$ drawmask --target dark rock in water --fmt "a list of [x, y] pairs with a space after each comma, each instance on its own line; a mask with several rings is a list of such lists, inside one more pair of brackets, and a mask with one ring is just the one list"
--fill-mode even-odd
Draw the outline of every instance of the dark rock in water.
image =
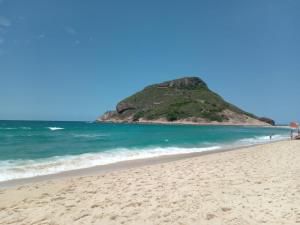
[[185, 77], [182, 78], [148, 86], [141, 91], [119, 102], [116, 107], [116, 111], [108, 112], [98, 119], [98, 121], [123, 122], [162, 122], [183, 123], [204, 124], [202, 123], [253, 125], [262, 125], [275, 124], [271, 119], [261, 118], [244, 111], [233, 105], [225, 101], [222, 97], [210, 90], [204, 81], [197, 77]]
[[275, 125], [275, 121], [269, 118], [264, 117], [260, 117], [259, 120], [267, 123], [273, 126]]

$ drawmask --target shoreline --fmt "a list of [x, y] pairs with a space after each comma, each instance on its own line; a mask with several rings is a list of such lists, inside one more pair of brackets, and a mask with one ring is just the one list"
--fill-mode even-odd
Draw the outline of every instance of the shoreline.
[[98, 165], [85, 168], [76, 169], [64, 171], [58, 173], [42, 175], [34, 176], [35, 177], [21, 178], [13, 179], [5, 181], [0, 181], [0, 190], [13, 187], [45, 181], [52, 180], [58, 180], [76, 177], [89, 176], [97, 175], [105, 173], [113, 172], [122, 170], [126, 170], [139, 167], [154, 165], [166, 163], [190, 158], [199, 157], [206, 155], [215, 154], [232, 151], [241, 150], [253, 147], [258, 146], [266, 145], [278, 142], [284, 142], [289, 140], [288, 139], [284, 140], [272, 140], [268, 142], [264, 143], [259, 143], [248, 145], [243, 146], [225, 145], [219, 149], [202, 151], [203, 152], [181, 153], [167, 155], [163, 155], [145, 158], [137, 159], [126, 160], [107, 164], [103, 165]]
[[236, 225], [241, 224], [247, 225], [272, 224], [300, 224], [299, 193], [300, 141], [280, 141], [261, 145], [214, 152], [197, 157], [185, 157], [179, 160], [147, 165], [133, 167], [105, 173], [95, 173], [95, 175], [74, 176], [67, 179], [53, 179], [0, 190], [0, 224], [101, 224], [114, 225], [118, 224], [129, 225], [144, 225], [162, 224], [166, 225], [197, 224], [209, 225], [216, 224]]
[[263, 123], [263, 122], [258, 124], [252, 123], [244, 123], [224, 122], [201, 122], [185, 121], [187, 120], [181, 121], [173, 121], [173, 122], [161, 120], [149, 120], [135, 121], [115, 120], [95, 120], [95, 123], [106, 124], [133, 124], [152, 125], [183, 125], [202, 126], [233, 126], [252, 127], [277, 127], [276, 125], [272, 125], [267, 123]]

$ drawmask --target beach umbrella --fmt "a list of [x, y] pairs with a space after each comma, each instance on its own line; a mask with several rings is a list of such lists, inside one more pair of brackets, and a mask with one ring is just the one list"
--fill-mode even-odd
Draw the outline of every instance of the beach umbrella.
[[292, 122], [290, 123], [291, 131], [291, 139], [293, 139], [293, 131], [294, 129], [298, 129], [298, 136], [296, 136], [296, 139], [299, 139], [300, 138], [300, 134], [299, 125], [297, 122]]
[[291, 122], [290, 125], [290, 127], [295, 129], [299, 128], [299, 124], [296, 122]]

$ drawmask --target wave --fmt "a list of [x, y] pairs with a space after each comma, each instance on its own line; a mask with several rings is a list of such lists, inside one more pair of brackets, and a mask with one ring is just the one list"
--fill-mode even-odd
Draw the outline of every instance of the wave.
[[285, 140], [289, 138], [290, 137], [286, 135], [282, 135], [276, 134], [278, 135], [272, 135], [270, 140], [270, 136], [256, 136], [252, 138], [245, 138], [237, 141], [238, 144], [243, 145], [250, 145], [264, 143], [271, 141], [276, 141]]
[[103, 152], [95, 153], [88, 153], [77, 155], [57, 156], [45, 159], [33, 160], [12, 160], [0, 161], [0, 181], [4, 181], [22, 178], [26, 178], [43, 175], [53, 174], [71, 170], [86, 168], [99, 165], [105, 165], [123, 161], [155, 157], [164, 155], [183, 154], [188, 153], [210, 151], [220, 149], [222, 146], [210, 146], [212, 147], [190, 148], [168, 147], [164, 148], [160, 147], [147, 148], [143, 149], [131, 149], [121, 148]]
[[33, 128], [29, 127], [21, 127], [21, 129], [26, 130], [31, 130]]
[[0, 130], [21, 130], [19, 129], [24, 130], [30, 130], [33, 128], [29, 127], [0, 127]]
[[58, 127], [46, 127], [52, 131], [61, 130], [65, 129], [64, 128]]
[[3, 127], [0, 127], [0, 130], [14, 130], [18, 128]]
[[[43, 175], [53, 174], [77, 169], [81, 169], [99, 165], [105, 165], [123, 161], [155, 157], [165, 155], [169, 155], [211, 151], [223, 148], [228, 148], [246, 146], [287, 139], [288, 135], [273, 135], [270, 141], [270, 136], [257, 136], [250, 138], [246, 138], [238, 140], [232, 143], [223, 144], [217, 143], [208, 143], [206, 144], [202, 143], [202, 147], [193, 147], [189, 148], [183, 147], [158, 147], [136, 148], [118, 148], [95, 153], [86, 153], [78, 155], [73, 155], [57, 156], [44, 159], [30, 160], [10, 160], [0, 161], [0, 181], [4, 181], [22, 178], [26, 178]], [[86, 137], [90, 138], [92, 136], [82, 134], [81, 137]], [[164, 139], [165, 143], [169, 141], [168, 139]], [[96, 134], [102, 136], [107, 134]], [[51, 128], [59, 128], [57, 127], [48, 127]]]
[[73, 137], [78, 138], [101, 138], [111, 136], [108, 134], [73, 134]]

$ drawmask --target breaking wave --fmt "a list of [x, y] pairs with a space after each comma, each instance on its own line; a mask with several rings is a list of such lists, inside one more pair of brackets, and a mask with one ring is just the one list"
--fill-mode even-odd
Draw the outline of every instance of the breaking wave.
[[[78, 155], [73, 155], [57, 156], [41, 159], [36, 159], [32, 160], [28, 159], [4, 160], [0, 161], [0, 181], [4, 181], [22, 178], [26, 178], [63, 172], [77, 169], [81, 169], [100, 165], [104, 165], [123, 161], [148, 158], [166, 155], [182, 154], [209, 151], [220, 149], [259, 144], [282, 140], [289, 138], [287, 135], [281, 135], [277, 134], [272, 136], [272, 140], [269, 136], [256, 136], [252, 138], [245, 138], [229, 143], [209, 143], [203, 142], [201, 147], [155, 147], [133, 148], [117, 148], [94, 153], [86, 153]], [[111, 134], [100, 133], [96, 134], [72, 134], [78, 138], [99, 138], [108, 136]], [[47, 127], [52, 131], [65, 129], [60, 127]], [[163, 139], [165, 143], [170, 141], [168, 139]]]
[[0, 130], [31, 130], [31, 127], [0, 127]]
[[210, 146], [212, 147], [192, 148], [166, 147], [167, 148], [158, 147], [139, 149], [130, 149], [122, 148], [96, 153], [88, 153], [77, 155], [57, 156], [45, 159], [33, 160], [12, 160], [0, 161], [0, 181], [5, 181], [15, 179], [24, 178], [57, 173], [70, 170], [81, 169], [99, 165], [104, 165], [123, 161], [155, 157], [165, 155], [180, 154], [209, 151], [220, 149], [220, 146]]
[[284, 140], [289, 138], [289, 136], [285, 135], [272, 135], [271, 137], [269, 136], [256, 136], [252, 138], [245, 138], [237, 141], [237, 143], [241, 145], [242, 146], [246, 145], [250, 145], [264, 143], [271, 141], [277, 141]]
[[48, 129], [52, 130], [50, 131], [62, 130], [65, 128], [57, 127], [48, 127]]

